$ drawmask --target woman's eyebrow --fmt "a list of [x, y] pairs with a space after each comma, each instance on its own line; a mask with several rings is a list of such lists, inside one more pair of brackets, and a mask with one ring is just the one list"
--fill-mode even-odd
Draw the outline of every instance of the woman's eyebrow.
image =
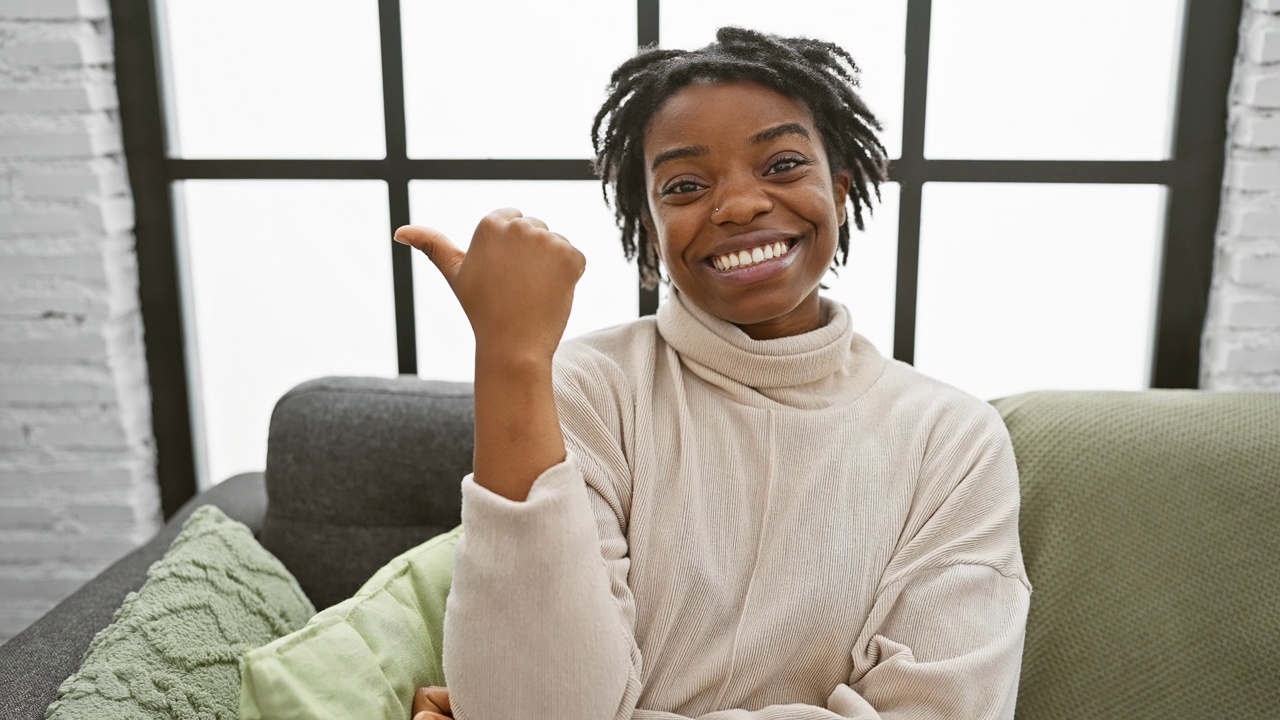
[[790, 134], [800, 135], [807, 140], [811, 140], [811, 136], [807, 128], [798, 123], [785, 123], [762, 131], [751, 137], [751, 144], [760, 144]]
[[651, 172], [655, 172], [662, 163], [672, 160], [690, 157], [696, 157], [708, 154], [710, 151], [709, 147], [701, 145], [676, 148], [665, 151], [656, 156], [651, 166]]

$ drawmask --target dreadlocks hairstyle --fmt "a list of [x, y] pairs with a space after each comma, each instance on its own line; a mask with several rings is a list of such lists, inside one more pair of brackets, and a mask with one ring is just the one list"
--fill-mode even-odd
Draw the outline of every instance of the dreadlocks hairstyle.
[[[642, 141], [650, 118], [663, 102], [680, 89], [695, 82], [752, 81], [803, 102], [813, 115], [835, 174], [848, 170], [852, 180], [851, 192], [856, 226], [864, 230], [862, 206], [871, 211], [870, 190], [880, 201], [879, 184], [887, 180], [887, 152], [875, 133], [884, 129], [854, 89], [860, 86], [860, 71], [848, 52], [835, 44], [807, 38], [777, 36], [736, 27], [723, 27], [717, 31], [716, 41], [696, 51], [648, 48], [618, 67], [611, 76], [608, 97], [593, 121], [592, 138], [595, 155], [594, 170], [601, 178], [606, 204], [612, 192], [616, 219], [622, 231], [622, 244], [627, 260], [637, 258], [643, 286], [652, 290], [660, 280], [658, 253], [642, 220], [648, 212]], [[847, 220], [839, 228], [838, 247], [839, 265], [847, 263], [850, 233]]]

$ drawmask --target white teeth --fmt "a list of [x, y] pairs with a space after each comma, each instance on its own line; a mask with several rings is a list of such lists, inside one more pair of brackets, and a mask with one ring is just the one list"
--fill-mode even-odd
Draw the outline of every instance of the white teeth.
[[713, 258], [712, 263], [718, 270], [725, 271], [735, 268], [749, 266], [770, 259], [784, 255], [788, 252], [789, 248], [786, 242], [777, 242], [772, 244], [727, 254]]

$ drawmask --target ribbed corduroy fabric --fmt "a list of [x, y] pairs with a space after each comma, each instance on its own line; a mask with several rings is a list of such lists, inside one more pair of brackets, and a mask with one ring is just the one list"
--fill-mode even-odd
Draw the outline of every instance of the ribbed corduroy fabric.
[[444, 666], [456, 716], [464, 720], [524, 718], [705, 720], [877, 718], [1012, 718], [1030, 596], [1016, 532], [1020, 486], [1006, 426], [991, 405], [882, 355], [853, 328], [845, 307], [823, 299], [823, 327], [799, 336], [758, 342], [674, 294], [654, 317], [565, 342], [556, 358], [554, 388], [570, 457], [539, 476], [525, 503], [510, 501], [463, 479], [463, 537], [457, 551], [445, 625]]

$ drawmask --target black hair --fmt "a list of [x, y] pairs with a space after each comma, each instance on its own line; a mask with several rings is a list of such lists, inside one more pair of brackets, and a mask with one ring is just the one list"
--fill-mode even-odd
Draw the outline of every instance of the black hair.
[[[637, 258], [643, 286], [653, 288], [661, 278], [657, 252], [642, 219], [648, 211], [642, 141], [651, 115], [675, 92], [694, 82], [753, 81], [804, 103], [812, 113], [828, 155], [833, 174], [849, 171], [855, 222], [859, 230], [864, 229], [862, 206], [871, 210], [870, 188], [880, 200], [879, 184], [888, 178], [887, 152], [875, 133], [884, 128], [857, 93], [860, 71], [848, 52], [833, 43], [798, 37], [782, 37], [736, 27], [719, 28], [715, 42], [694, 51], [648, 48], [618, 67], [611, 76], [608, 97], [596, 115], [592, 128], [595, 172], [601, 177], [606, 203], [612, 193], [616, 219], [622, 231], [622, 243], [626, 259]], [[850, 235], [847, 220], [839, 228], [838, 249], [839, 265], [847, 262]]]

